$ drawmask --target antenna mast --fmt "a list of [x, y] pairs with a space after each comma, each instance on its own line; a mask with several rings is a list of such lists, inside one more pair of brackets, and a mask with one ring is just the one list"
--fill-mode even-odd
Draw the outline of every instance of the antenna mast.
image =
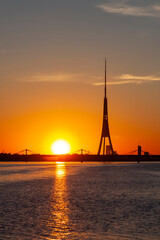
[[106, 57], [105, 59], [105, 99], [106, 97]]

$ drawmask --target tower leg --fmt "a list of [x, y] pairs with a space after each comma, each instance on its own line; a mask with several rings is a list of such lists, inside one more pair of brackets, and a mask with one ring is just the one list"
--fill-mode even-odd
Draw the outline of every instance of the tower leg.
[[113, 155], [114, 154], [112, 144], [111, 139], [109, 134], [109, 142], [111, 150], [111, 154]]
[[105, 155], [105, 137], [104, 137], [103, 150], [103, 155]]
[[100, 143], [98, 151], [98, 155], [100, 155], [101, 148], [102, 144], [102, 135], [101, 138]]

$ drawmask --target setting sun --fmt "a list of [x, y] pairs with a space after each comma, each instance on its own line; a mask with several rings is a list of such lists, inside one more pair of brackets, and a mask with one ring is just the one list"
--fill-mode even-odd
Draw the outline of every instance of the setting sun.
[[51, 146], [51, 150], [53, 154], [65, 154], [70, 153], [71, 147], [69, 143], [65, 140], [61, 139], [60, 139], [58, 140], [57, 140], [54, 142], [53, 143]]

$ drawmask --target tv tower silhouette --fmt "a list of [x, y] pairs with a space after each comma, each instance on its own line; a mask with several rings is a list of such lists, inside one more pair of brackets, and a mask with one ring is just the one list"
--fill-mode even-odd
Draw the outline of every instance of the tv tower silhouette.
[[[100, 143], [98, 151], [98, 155], [100, 155], [102, 147], [102, 142], [103, 144], [103, 155], [113, 155], [114, 153], [112, 144], [109, 130], [108, 117], [108, 108], [107, 104], [106, 89], [106, 57], [105, 59], [105, 79], [104, 96], [104, 102], [103, 119], [102, 132], [101, 136]], [[108, 143], [106, 145], [106, 138], [108, 139]]]

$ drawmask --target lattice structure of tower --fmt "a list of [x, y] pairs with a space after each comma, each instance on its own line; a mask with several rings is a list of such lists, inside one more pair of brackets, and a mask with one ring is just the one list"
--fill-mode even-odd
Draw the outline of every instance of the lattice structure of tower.
[[100, 155], [102, 150], [102, 155], [113, 155], [114, 153], [112, 144], [110, 134], [108, 120], [108, 107], [106, 93], [106, 58], [105, 61], [105, 79], [104, 96], [104, 103], [103, 116], [103, 120], [102, 131], [99, 147], [98, 151], [98, 155]]

